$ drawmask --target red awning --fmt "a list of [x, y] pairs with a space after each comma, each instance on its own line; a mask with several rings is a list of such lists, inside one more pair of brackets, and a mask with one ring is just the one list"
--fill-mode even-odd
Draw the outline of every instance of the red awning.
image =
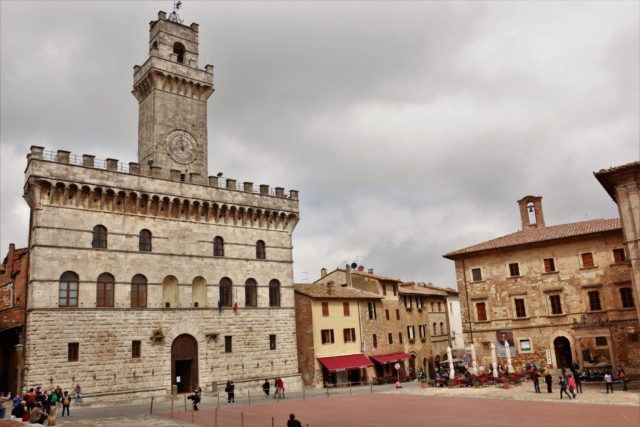
[[400, 352], [402, 353], [394, 353], [386, 355], [378, 356], [372, 356], [372, 358], [381, 364], [383, 364], [392, 363], [411, 358], [409, 354], [404, 353]]
[[339, 372], [369, 367], [374, 365], [369, 358], [363, 354], [354, 354], [352, 355], [318, 358], [319, 362], [326, 367], [331, 372]]

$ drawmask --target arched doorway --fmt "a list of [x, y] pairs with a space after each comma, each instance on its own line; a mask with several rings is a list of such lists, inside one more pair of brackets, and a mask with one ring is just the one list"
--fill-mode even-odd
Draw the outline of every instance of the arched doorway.
[[410, 380], [414, 380], [416, 377], [416, 355], [415, 353], [411, 353], [409, 361], [409, 374]]
[[172, 344], [171, 351], [171, 385], [177, 385], [177, 389], [178, 393], [182, 393], [191, 392], [198, 383], [198, 352], [197, 341], [193, 336], [186, 334], [182, 334], [175, 338]]
[[553, 342], [555, 351], [556, 361], [557, 368], [568, 368], [572, 363], [572, 354], [570, 342], [565, 336], [560, 336], [555, 338]]

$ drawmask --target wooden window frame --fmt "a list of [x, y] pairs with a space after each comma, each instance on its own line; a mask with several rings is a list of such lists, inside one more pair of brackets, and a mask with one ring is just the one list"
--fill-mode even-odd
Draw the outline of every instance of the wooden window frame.
[[476, 317], [477, 321], [488, 321], [487, 305], [486, 302], [477, 302], [475, 303], [476, 313]]
[[555, 264], [555, 259], [553, 258], [544, 258], [543, 261], [543, 265], [545, 273], [553, 273], [557, 272]]
[[232, 307], [233, 303], [233, 297], [232, 293], [233, 289], [233, 283], [230, 278], [225, 277], [220, 280], [219, 287], [219, 299], [221, 302], [222, 307]]
[[559, 294], [552, 294], [554, 295], [549, 295], [549, 299], [550, 311], [552, 315], [561, 315], [563, 314], [562, 310], [562, 306], [561, 297]]
[[596, 290], [588, 291], [587, 298], [588, 296], [589, 311], [602, 311], [602, 308], [600, 296], [600, 292]]
[[270, 334], [269, 337], [269, 347], [270, 351], [272, 351], [276, 350], [277, 346], [277, 338], [275, 334]]
[[350, 317], [350, 303], [348, 302], [343, 302], [343, 315], [346, 317]]
[[280, 282], [276, 279], [272, 279], [269, 283], [268, 287], [269, 291], [269, 307], [281, 307], [281, 286]]
[[132, 353], [131, 357], [134, 359], [138, 359], [141, 358], [141, 341], [139, 340], [133, 340], [132, 343]]
[[[482, 269], [479, 267], [473, 267], [475, 268], [471, 268], [472, 283], [473, 282], [482, 282], [483, 280], [482, 273]], [[477, 271], [477, 276], [476, 274]]]
[[330, 312], [329, 311], [329, 303], [327, 302], [321, 302], [321, 308], [322, 316], [324, 317], [328, 317]]
[[224, 339], [225, 339], [224, 344], [224, 352], [227, 353], [232, 353], [233, 351], [233, 343], [232, 336], [225, 336]]
[[355, 343], [356, 341], [356, 337], [355, 328], [344, 328], [343, 331], [343, 335], [344, 343]]
[[321, 343], [324, 345], [335, 344], [334, 331], [333, 329], [324, 329], [322, 330], [321, 331]]
[[526, 307], [524, 298], [514, 298], [515, 316], [517, 318], [526, 318]]
[[621, 297], [622, 308], [635, 308], [635, 302], [633, 296], [633, 291], [632, 287], [628, 286], [624, 286], [624, 287], [619, 288], [620, 297]]
[[98, 224], [93, 227], [92, 236], [92, 240], [91, 244], [93, 249], [107, 249], [108, 245], [108, 230], [104, 225]]
[[256, 243], [256, 259], [261, 260], [266, 260], [266, 245], [264, 241], [259, 239]]
[[612, 251], [613, 256], [614, 260], [614, 264], [620, 264], [625, 263], [626, 259], [626, 255], [624, 249], [625, 248], [614, 248]]
[[596, 267], [595, 261], [592, 252], [585, 252], [580, 254], [581, 267], [584, 268], [592, 268]]
[[114, 307], [115, 285], [115, 278], [109, 273], [103, 273], [99, 275], [96, 284], [96, 307]]
[[137, 274], [133, 276], [131, 283], [131, 308], [147, 308], [147, 281], [146, 277], [140, 274]]
[[213, 240], [213, 256], [216, 257], [224, 257], [224, 239], [220, 236], [215, 236]]
[[372, 346], [373, 348], [377, 348], [377, 336], [376, 334], [372, 334]]
[[148, 229], [144, 229], [140, 231], [139, 236], [139, 252], [152, 252], [152, 234]]
[[389, 345], [392, 345], [393, 343], [393, 334], [389, 332], [388, 335], [388, 339]]
[[250, 278], [245, 281], [245, 307], [258, 307], [257, 290], [257, 283], [254, 278]]
[[[58, 301], [58, 307], [78, 307], [79, 295], [79, 277], [75, 272], [67, 271], [61, 275], [59, 282]], [[71, 275], [74, 275], [73, 281]], [[75, 291], [75, 298], [73, 295]]]
[[71, 342], [69, 343], [68, 344], [68, 361], [71, 362], [79, 361], [79, 343], [77, 342]]
[[373, 301], [368, 302], [368, 316], [369, 320], [377, 320], [377, 316], [376, 305], [375, 301]]
[[509, 277], [519, 277], [521, 276], [518, 262], [508, 263]]

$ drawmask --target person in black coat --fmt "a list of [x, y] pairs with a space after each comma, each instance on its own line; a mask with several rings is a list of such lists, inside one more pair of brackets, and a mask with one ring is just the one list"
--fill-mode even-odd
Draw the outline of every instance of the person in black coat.
[[547, 389], [548, 393], [552, 393], [552, 382], [553, 380], [551, 375], [548, 371], [545, 375], [545, 382], [547, 386]]
[[270, 394], [270, 384], [267, 378], [265, 381], [262, 386], [263, 391], [268, 399], [269, 396]]
[[287, 422], [287, 427], [302, 427], [302, 425], [299, 420], [295, 419], [295, 415], [294, 414], [290, 414], [290, 418]]

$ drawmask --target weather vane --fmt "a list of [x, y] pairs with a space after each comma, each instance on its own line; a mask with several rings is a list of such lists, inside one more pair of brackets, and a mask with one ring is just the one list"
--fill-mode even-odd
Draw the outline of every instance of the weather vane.
[[174, 3], [173, 12], [169, 14], [169, 15], [168, 19], [171, 21], [182, 24], [183, 20], [181, 19], [177, 13], [177, 10], [181, 8], [182, 2], [179, 0], [174, 0], [173, 3]]

